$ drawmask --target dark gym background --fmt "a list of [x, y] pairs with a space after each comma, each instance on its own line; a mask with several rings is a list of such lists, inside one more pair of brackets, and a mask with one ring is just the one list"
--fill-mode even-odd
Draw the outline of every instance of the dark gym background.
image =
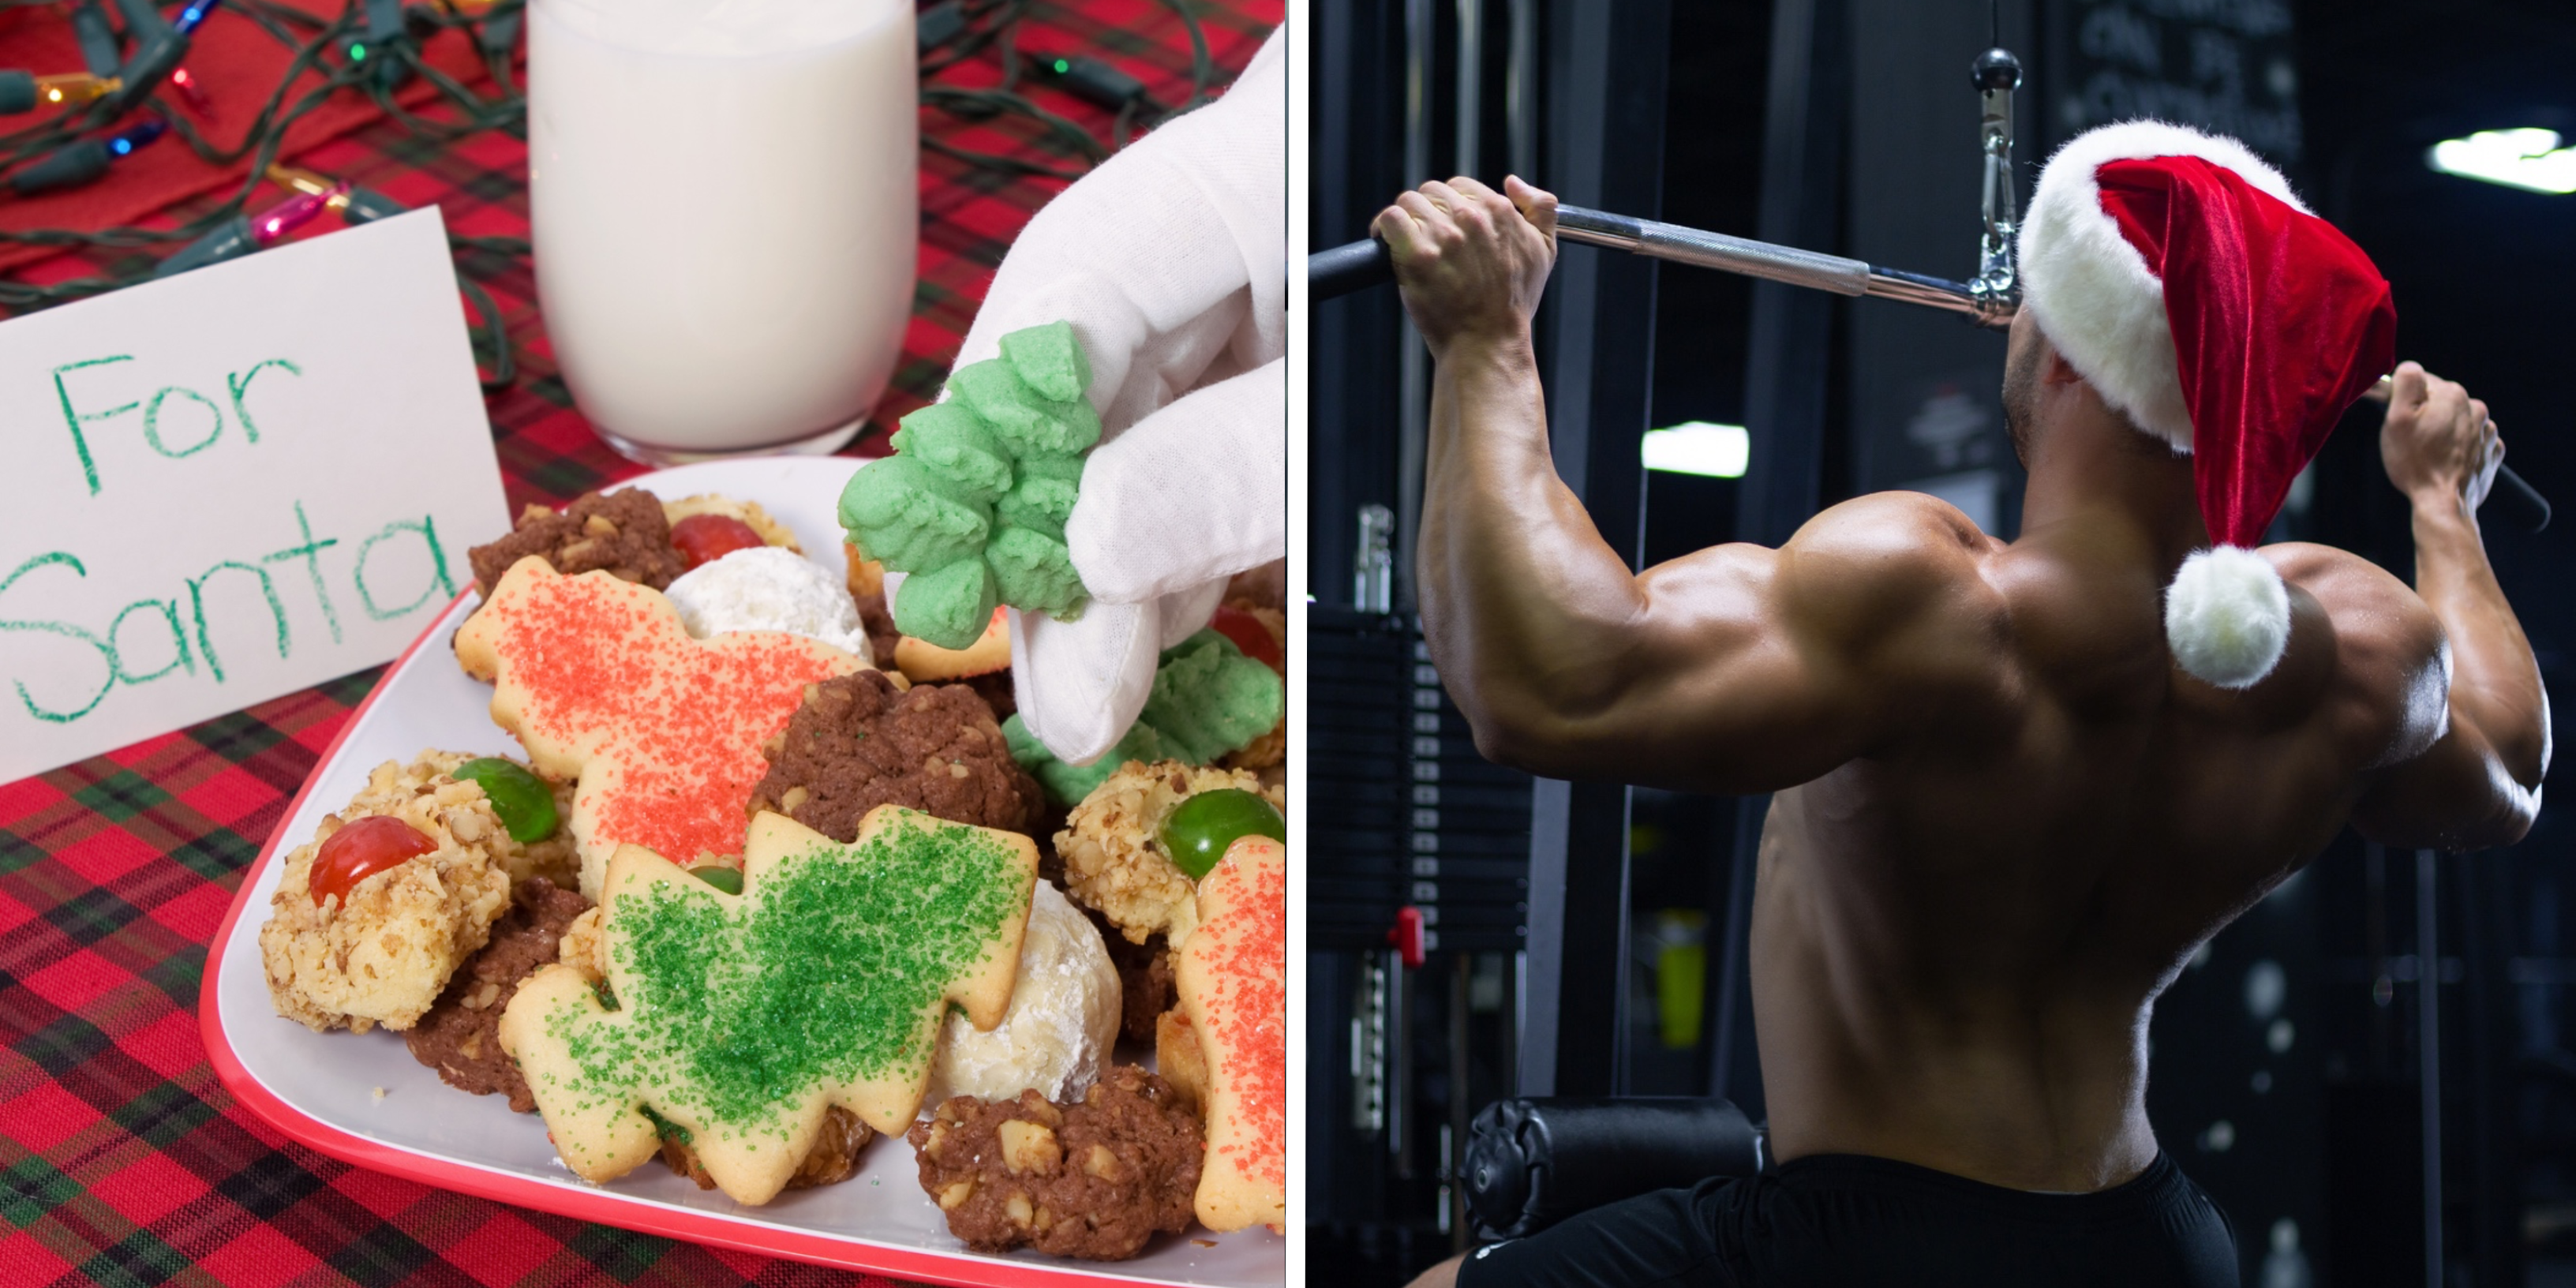
[[[1968, 63], [1999, 32], [2030, 71], [2017, 105], [2022, 198], [2053, 143], [2097, 121], [2151, 112], [2234, 131], [2266, 151], [2395, 284], [2402, 351], [2492, 402], [2517, 469], [2562, 505], [2576, 503], [2575, 200], [2431, 173], [2426, 147], [2478, 129], [2542, 126], [2576, 138], [2576, 5], [2560, 0], [1651, 0], [1316, 0], [1312, 234], [1317, 247], [1354, 239], [1397, 190], [1431, 176], [1520, 172], [1578, 204], [1780, 241], [1958, 279], [1975, 272], [1978, 161]], [[1479, 761], [1407, 617], [1427, 368], [1389, 290], [1320, 305], [1313, 333], [1313, 658], [1310, 1267], [1339, 1283], [1397, 1283], [1469, 1241], [1453, 1169], [1473, 1109], [1503, 1094], [1727, 1094], [1761, 1117], [1759, 1066], [1742, 977], [1740, 851], [1762, 803], [1530, 780]], [[2378, 852], [2350, 835], [2217, 939], [2159, 1003], [2148, 1102], [2161, 1141], [2232, 1215], [2249, 1286], [2576, 1283], [2576, 878], [2564, 756], [2537, 828], [2521, 846], [2460, 857]], [[2009, 536], [2020, 486], [1995, 408], [2003, 341], [1942, 316], [1570, 247], [1562, 254], [1540, 334], [1556, 460], [1614, 544], [1646, 564], [1731, 538], [1776, 543], [1818, 507], [1868, 489], [1936, 490]], [[2342, 544], [2411, 575], [2405, 507], [2378, 469], [2372, 408], [2350, 415], [2275, 533]], [[2499, 500], [2486, 510], [2486, 543], [2556, 694], [2576, 693], [2576, 517], [2534, 537]], [[1741, 480], [1641, 472], [1638, 435], [1693, 419], [1749, 426], [1750, 468]]]

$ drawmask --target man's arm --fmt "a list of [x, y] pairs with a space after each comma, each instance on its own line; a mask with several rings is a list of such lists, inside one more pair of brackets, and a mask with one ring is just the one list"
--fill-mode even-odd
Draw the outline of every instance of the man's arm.
[[1766, 791], [1808, 781], [1869, 750], [1914, 721], [1956, 707], [1963, 689], [1994, 673], [2002, 607], [1978, 575], [1980, 538], [1962, 516], [1930, 498], [1896, 493], [1860, 499], [1820, 515], [1779, 551], [1728, 544], [1633, 575], [1553, 471], [1528, 324], [1552, 261], [1553, 198], [1515, 183], [1510, 199], [1465, 179], [1407, 194], [1376, 225], [1392, 248], [1407, 305], [1437, 360], [1418, 567], [1423, 624], [1444, 679], [1488, 757], [1547, 776], [1602, 778], [1714, 791]]
[[2390, 479], [2411, 499], [2417, 560], [2415, 592], [2443, 629], [2448, 686], [2442, 729], [2423, 753], [2376, 774], [2355, 811], [2355, 823], [2367, 836], [2395, 846], [2463, 850], [2512, 843], [2527, 833], [2538, 810], [2541, 784], [2551, 752], [2546, 699], [2537, 662], [2483, 552], [2475, 514], [2502, 454], [2486, 406], [2454, 383], [2429, 377], [2410, 362], [2398, 371], [2381, 448]]

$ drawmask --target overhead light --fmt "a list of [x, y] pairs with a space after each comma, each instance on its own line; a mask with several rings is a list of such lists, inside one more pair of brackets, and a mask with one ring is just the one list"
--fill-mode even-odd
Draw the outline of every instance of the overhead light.
[[2440, 141], [2428, 151], [2427, 164], [2435, 171], [2548, 194], [2576, 194], [2576, 148], [2561, 147], [2561, 137], [2556, 131], [2538, 128], [2479, 131], [2464, 138]]
[[1749, 457], [1749, 433], [1743, 426], [1694, 421], [1645, 432], [1640, 453], [1646, 470], [1723, 478], [1739, 478], [1745, 474]]

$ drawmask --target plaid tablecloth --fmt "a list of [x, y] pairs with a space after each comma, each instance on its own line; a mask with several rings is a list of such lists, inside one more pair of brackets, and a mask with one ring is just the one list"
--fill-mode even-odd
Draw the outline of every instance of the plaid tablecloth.
[[[373, 669], [30, 779], [0, 785], [0, 1285], [466, 1285], [615, 1283], [694, 1286], [883, 1283], [884, 1279], [660, 1239], [463, 1196], [343, 1164], [294, 1144], [231, 1100], [208, 1067], [195, 1012], [207, 950], [242, 876], [318, 758], [381, 674]], [[996, 173], [924, 151], [920, 287], [896, 382], [854, 451], [874, 454], [897, 417], [932, 397], [1012, 236], [1062, 184]], [[552, 364], [525, 262], [484, 266], [486, 283], [509, 320], [522, 371], [487, 402], [510, 503], [555, 502], [641, 470], [602, 447], [574, 408]], [[299, 163], [418, 206], [435, 203], [458, 234], [526, 236], [525, 145], [498, 133], [433, 145], [387, 122], [316, 148]], [[1023, 28], [1023, 42], [1100, 56], [1144, 80], [1158, 100], [1177, 103], [1190, 84], [1190, 48], [1180, 21], [1157, 0], [1038, 0]], [[1284, 12], [1284, 0], [1192, 0], [1223, 80], [1238, 72]], [[925, 110], [924, 133], [975, 150], [1069, 165], [1017, 122], [974, 126]], [[38, 282], [147, 267], [147, 256], [56, 256], [18, 274]], [[1039, 87], [1030, 97], [1108, 137], [1108, 113]], [[940, 74], [941, 83], [989, 86], [1000, 72], [990, 52]]]

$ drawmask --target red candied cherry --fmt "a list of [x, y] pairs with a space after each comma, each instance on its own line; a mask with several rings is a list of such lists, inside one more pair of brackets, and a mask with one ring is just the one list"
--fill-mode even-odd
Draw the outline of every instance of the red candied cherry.
[[742, 520], [719, 514], [699, 514], [682, 518], [670, 528], [670, 543], [681, 556], [685, 569], [693, 569], [740, 550], [760, 548], [766, 544], [758, 532]]
[[315, 906], [324, 906], [326, 898], [337, 895], [345, 908], [351, 889], [368, 877], [439, 849], [438, 842], [399, 817], [378, 815], [357, 819], [340, 828], [323, 842], [309, 872], [308, 883]]
[[1246, 611], [1228, 606], [1219, 606], [1210, 625], [1236, 644], [1242, 652], [1284, 674], [1285, 662], [1279, 643], [1259, 618]]

